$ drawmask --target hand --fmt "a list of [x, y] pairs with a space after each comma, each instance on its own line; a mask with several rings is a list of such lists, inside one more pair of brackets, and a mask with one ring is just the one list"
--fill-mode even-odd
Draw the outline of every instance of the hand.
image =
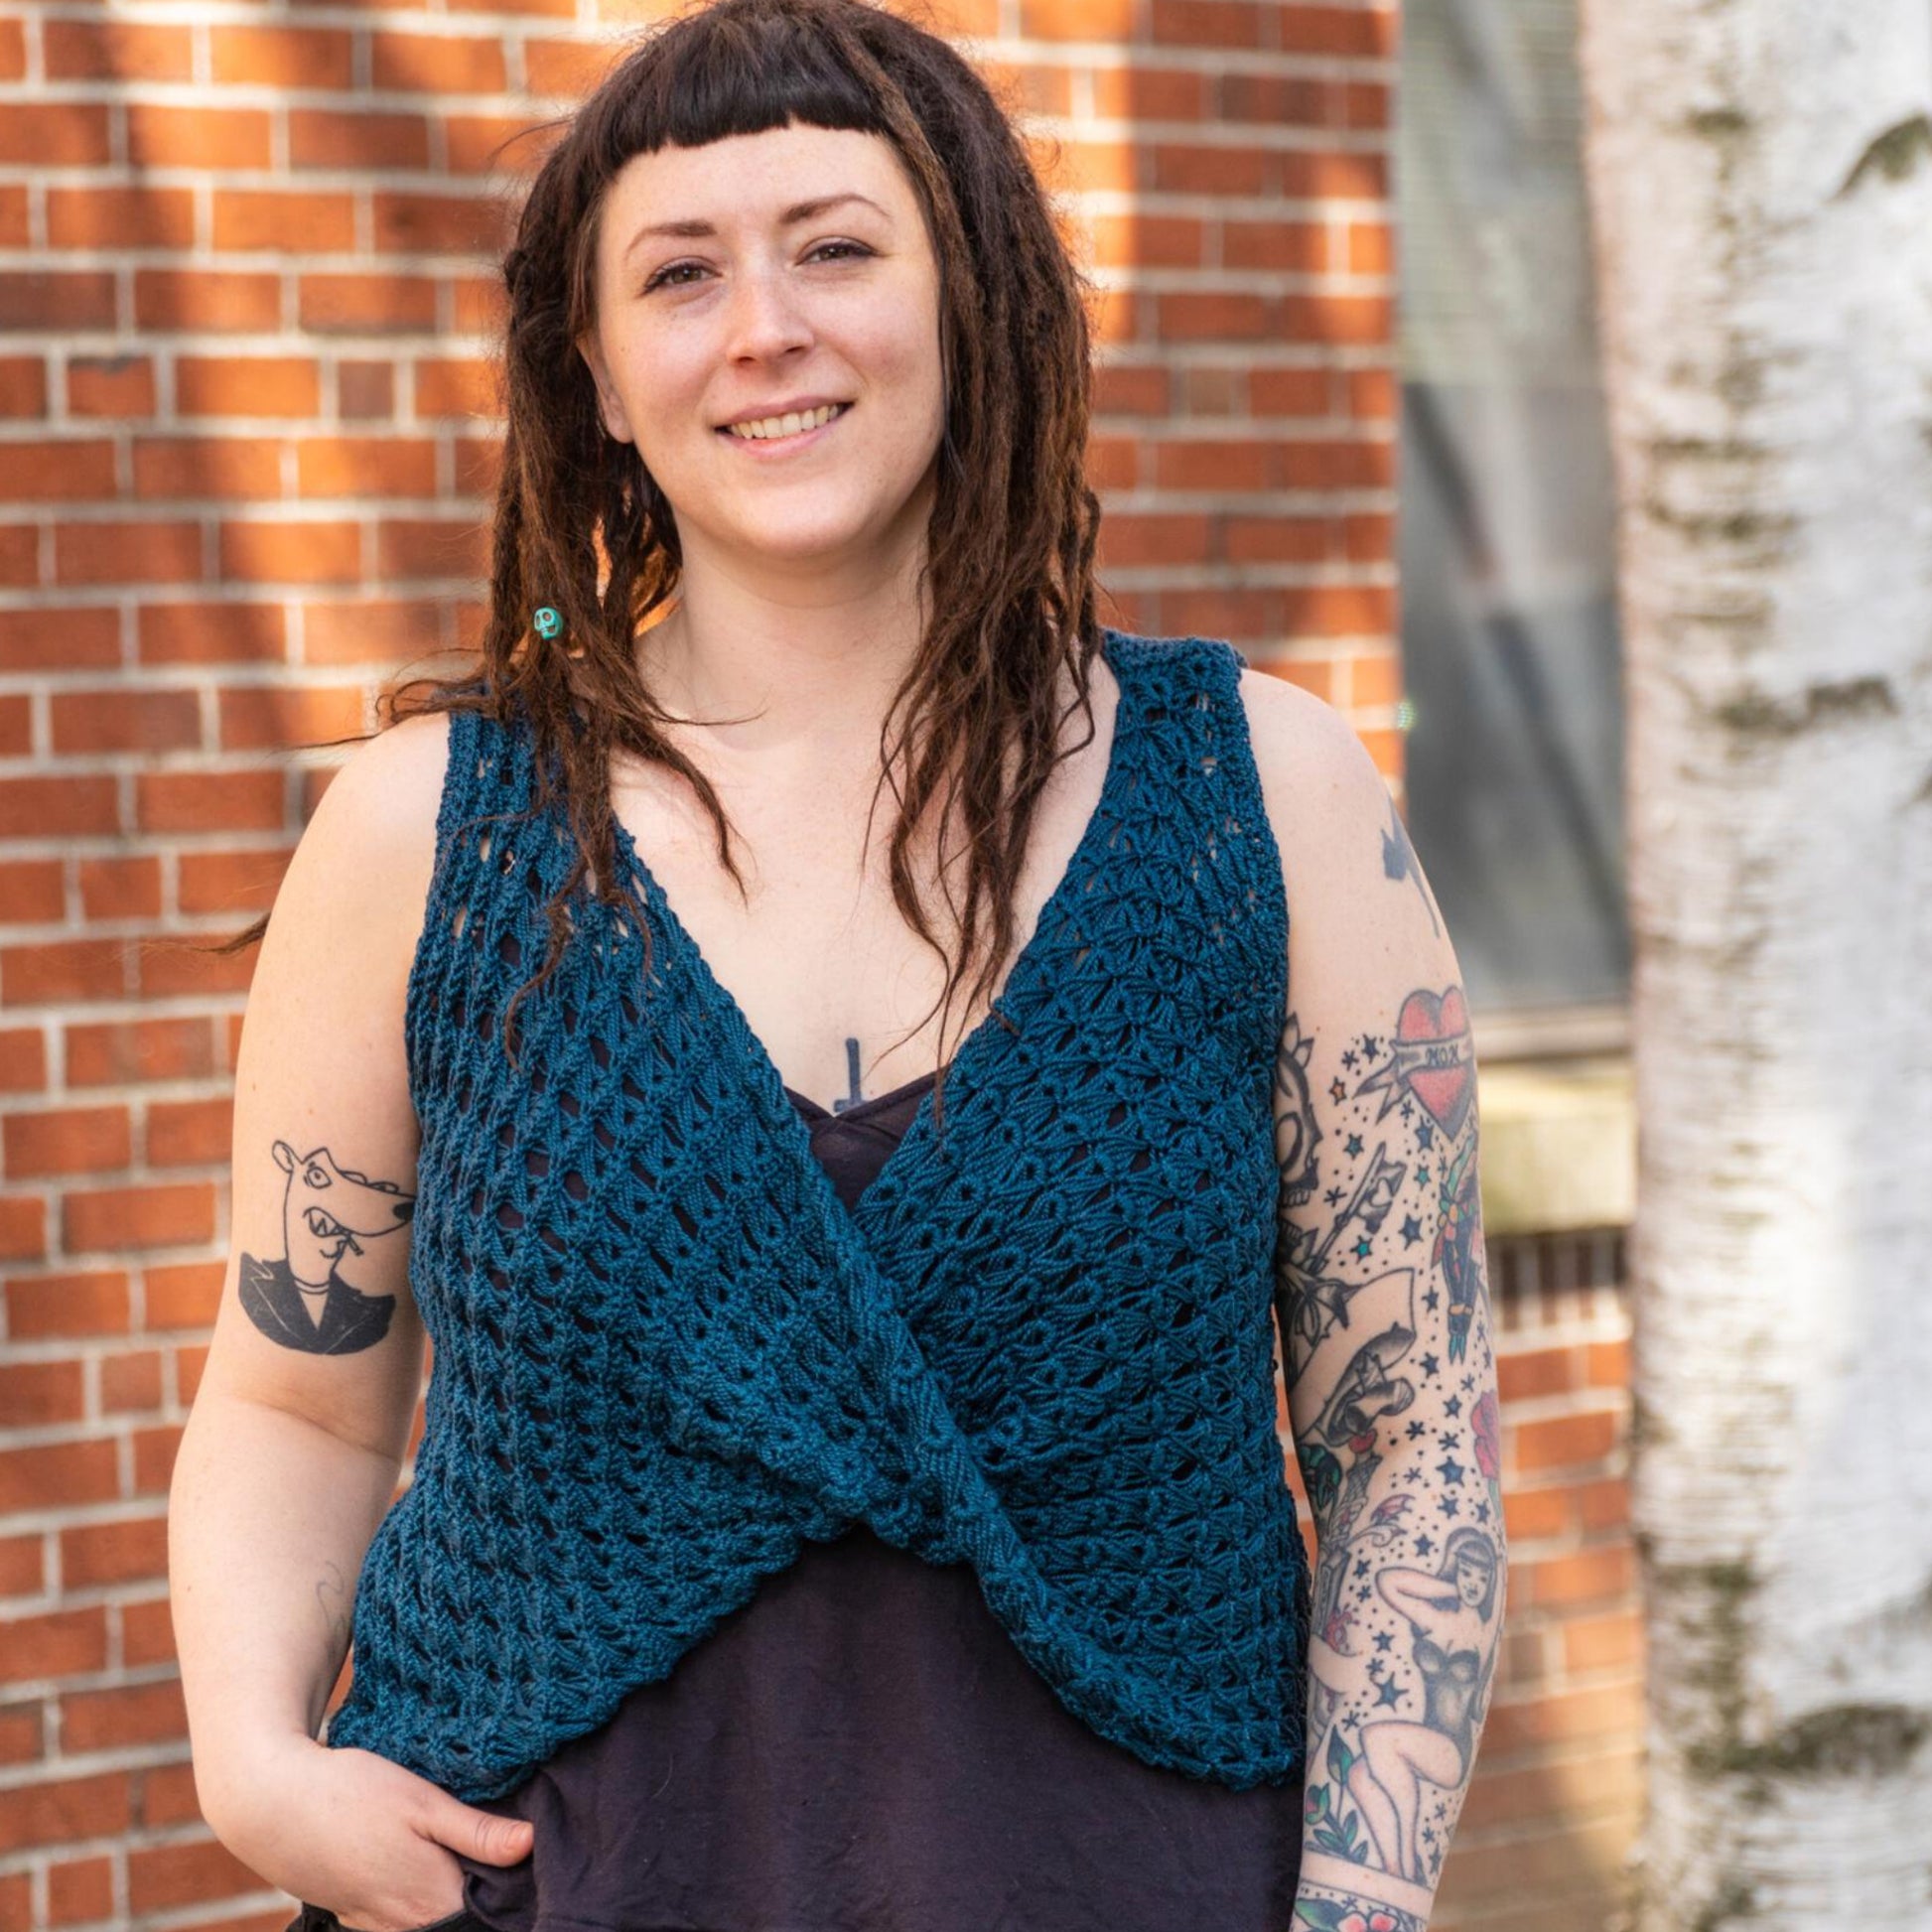
[[436, 1784], [374, 1753], [294, 1735], [274, 1741], [249, 1767], [246, 1798], [224, 1819], [221, 1841], [258, 1875], [299, 1898], [333, 1911], [346, 1932], [415, 1932], [464, 1909], [464, 1872], [453, 1853], [493, 1864], [511, 1865], [529, 1855], [534, 1839], [530, 1824], [464, 1804]]

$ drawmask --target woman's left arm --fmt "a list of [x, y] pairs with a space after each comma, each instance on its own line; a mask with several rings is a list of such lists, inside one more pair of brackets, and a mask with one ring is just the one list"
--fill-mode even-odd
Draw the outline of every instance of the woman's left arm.
[[1478, 1204], [1476, 1065], [1457, 964], [1443, 920], [1379, 773], [1347, 722], [1322, 702], [1251, 670], [1240, 681], [1271, 825], [1280, 847], [1290, 918], [1289, 995], [1274, 1091], [1280, 1209], [1276, 1306], [1291, 1426], [1317, 1538], [1306, 1718], [1307, 1785], [1296, 1932], [1418, 1932], [1426, 1924], [1471, 1773], [1498, 1654], [1506, 1582], [1493, 1334]]

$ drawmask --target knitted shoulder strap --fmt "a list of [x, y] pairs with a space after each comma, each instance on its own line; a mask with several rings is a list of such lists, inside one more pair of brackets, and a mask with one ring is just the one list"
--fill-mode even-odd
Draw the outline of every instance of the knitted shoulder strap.
[[448, 713], [447, 759], [436, 824], [434, 861], [422, 928], [408, 981], [405, 1008], [405, 1050], [419, 1117], [423, 1108], [423, 1083], [430, 1029], [443, 995], [461, 979], [466, 958], [502, 913], [491, 905], [506, 869], [502, 841], [515, 827], [505, 816], [527, 808], [527, 757], [515, 733], [484, 713], [458, 707]]

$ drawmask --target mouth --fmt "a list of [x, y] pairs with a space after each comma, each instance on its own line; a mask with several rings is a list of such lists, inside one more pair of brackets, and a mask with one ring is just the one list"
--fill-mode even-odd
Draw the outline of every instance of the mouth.
[[736, 433], [728, 426], [722, 426], [715, 433], [735, 447], [757, 456], [788, 453], [805, 448], [821, 439], [851, 411], [852, 403], [840, 404], [823, 422], [804, 427], [788, 435], [756, 437]]

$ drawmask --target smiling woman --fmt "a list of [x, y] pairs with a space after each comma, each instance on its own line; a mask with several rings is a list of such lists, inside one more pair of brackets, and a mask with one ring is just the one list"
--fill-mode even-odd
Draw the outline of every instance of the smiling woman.
[[[1091, 297], [1017, 131], [982, 78], [938, 34], [864, 0], [714, 0], [648, 32], [569, 120], [533, 183], [504, 262], [507, 425], [478, 664], [397, 695], [394, 723], [333, 778], [262, 936], [237, 1084], [233, 1268], [178, 1469], [176, 1632], [208, 1817], [239, 1857], [304, 1899], [303, 1932], [700, 1928], [1282, 1932], [1298, 1898], [1311, 1588], [1277, 1429], [1272, 1309], [1281, 1189], [1273, 1112], [1289, 964], [1283, 878], [1233, 647], [1101, 626], [1093, 572], [1100, 504], [1087, 481]], [[427, 1330], [436, 1358], [412, 1486], [391, 1506]], [[352, 1587], [353, 1682], [319, 1745], [314, 1734], [343, 1661]]]

